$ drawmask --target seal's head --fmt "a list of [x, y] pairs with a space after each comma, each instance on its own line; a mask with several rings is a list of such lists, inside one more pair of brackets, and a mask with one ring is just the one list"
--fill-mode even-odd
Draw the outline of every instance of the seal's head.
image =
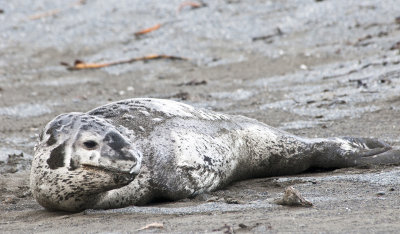
[[35, 148], [35, 154], [32, 164], [30, 185], [33, 195], [40, 204], [46, 208], [59, 210], [76, 211], [92, 207], [99, 195], [110, 190], [122, 187], [130, 183], [139, 172], [141, 164], [142, 155], [133, 142], [133, 134], [127, 134], [128, 130], [121, 127], [117, 128], [102, 118], [81, 113], [62, 114], [49, 122], [40, 135], [39, 142]]

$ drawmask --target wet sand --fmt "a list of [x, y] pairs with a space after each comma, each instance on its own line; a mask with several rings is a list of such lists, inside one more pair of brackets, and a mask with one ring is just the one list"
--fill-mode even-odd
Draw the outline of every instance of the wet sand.
[[[44, 125], [58, 114], [74, 111], [85, 111], [108, 102], [135, 97], [151, 97], [172, 99], [226, 113], [244, 115], [296, 134], [311, 137], [352, 136], [380, 138], [395, 146], [400, 146], [400, 60], [399, 51], [400, 25], [395, 18], [400, 16], [400, 5], [393, 1], [328, 1], [205, 1], [206, 6], [194, 9], [187, 6], [178, 11], [181, 1], [85, 1], [17, 1], [0, 4], [0, 86], [0, 229], [1, 233], [18, 232], [133, 232], [150, 223], [163, 223], [163, 229], [153, 228], [144, 231], [151, 232], [395, 232], [400, 228], [398, 167], [354, 168], [323, 172], [307, 173], [295, 176], [257, 179], [236, 183], [224, 190], [189, 200], [107, 211], [87, 211], [75, 214], [46, 211], [34, 201], [28, 189], [30, 162], [38, 133]], [[141, 57], [150, 54], [162, 54], [183, 57], [189, 60], [158, 60], [119, 65], [93, 70], [68, 71], [60, 62], [72, 63], [77, 59], [87, 62], [103, 63]], [[273, 203], [288, 185], [295, 187], [314, 204], [313, 208], [288, 208]], [[161, 23], [160, 29], [138, 37], [134, 33]]]

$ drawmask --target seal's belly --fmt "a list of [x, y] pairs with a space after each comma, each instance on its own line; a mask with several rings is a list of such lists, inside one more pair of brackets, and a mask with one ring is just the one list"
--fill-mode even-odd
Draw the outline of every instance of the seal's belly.
[[238, 166], [243, 140], [235, 138], [233, 133], [226, 134], [222, 134], [218, 136], [212, 136], [180, 129], [179, 132], [174, 132], [172, 136], [176, 142], [174, 150], [176, 163], [177, 167], [183, 175], [186, 175], [197, 181], [196, 187], [206, 190], [214, 190], [222, 183], [229, 181]]
[[161, 132], [156, 129], [153, 137], [152, 144], [155, 150], [149, 156], [151, 159], [152, 167], [157, 168], [154, 181], [162, 182], [159, 186], [163, 188], [163, 194], [172, 199], [177, 199], [177, 196], [185, 197], [195, 195], [207, 191], [213, 191], [231, 182], [237, 174], [241, 164], [240, 160], [246, 152], [245, 144], [243, 139], [238, 137], [237, 130], [231, 126], [214, 127], [210, 128], [208, 123], [201, 121], [192, 122], [187, 120], [179, 120], [179, 124], [175, 123], [170, 123], [168, 127], [162, 126], [162, 129], [169, 129], [168, 132]]

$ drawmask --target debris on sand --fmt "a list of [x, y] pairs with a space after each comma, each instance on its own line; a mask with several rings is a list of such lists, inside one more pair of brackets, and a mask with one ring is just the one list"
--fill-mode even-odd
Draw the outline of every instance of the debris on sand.
[[150, 223], [152, 224], [148, 224], [136, 230], [137, 231], [141, 231], [149, 229], [156, 228], [160, 229], [164, 228], [164, 227], [163, 223]]
[[3, 204], [16, 204], [19, 200], [17, 197], [13, 196], [7, 196], [9, 197], [5, 197], [2, 201]]
[[375, 194], [378, 196], [383, 196], [387, 194], [383, 191], [380, 191]]
[[272, 34], [263, 36], [257, 36], [252, 38], [253, 43], [255, 41], [263, 40], [268, 42], [271, 43], [273, 38], [279, 36], [277, 37], [284, 35], [283, 31], [278, 27], [275, 30], [276, 32]]
[[189, 93], [184, 91], [181, 91], [177, 93], [166, 98], [178, 99], [183, 100], [188, 100], [190, 98], [190, 94]]
[[142, 35], [147, 34], [154, 31], [159, 29], [161, 26], [161, 24], [157, 24], [153, 26], [145, 29], [143, 29], [134, 33], [135, 36], [138, 37]]
[[54, 9], [56, 10], [51, 10], [44, 12], [36, 14], [29, 16], [29, 19], [32, 20], [36, 20], [42, 18], [53, 16], [61, 12], [61, 10], [59, 9]]
[[269, 223], [264, 224], [264, 225], [261, 223], [256, 223], [252, 225], [248, 225], [243, 223], [238, 223], [239, 229], [236, 230], [239, 232], [246, 232], [244, 233], [250, 232], [251, 229], [252, 231], [252, 232], [257, 233], [261, 231], [264, 229], [259, 230], [252, 230], [254, 229], [260, 226], [264, 226], [266, 229], [263, 230], [267, 230], [271, 230], [272, 229], [272, 225]]
[[203, 7], [206, 7], [207, 5], [207, 4], [203, 2], [198, 2], [186, 1], [182, 3], [181, 3], [179, 7], [178, 8], [177, 12], [179, 13], [182, 9], [186, 7], [190, 7], [190, 9], [195, 9]]
[[299, 191], [290, 186], [285, 188], [285, 192], [284, 193], [283, 198], [276, 200], [275, 203], [279, 205], [288, 206], [300, 206], [309, 207], [313, 206], [313, 204], [305, 199], [300, 193]]
[[225, 234], [230, 234], [234, 233], [234, 231], [232, 227], [233, 226], [231, 226], [227, 224], [225, 224], [225, 225], [217, 229], [214, 229], [211, 231], [215, 232], [219, 232], [219, 231]]
[[29, 158], [30, 157], [24, 157], [24, 153], [22, 152], [18, 153], [20, 154], [15, 153], [9, 154], [7, 160], [8, 161], [0, 161], [0, 174], [11, 173], [15, 173], [19, 171], [28, 169], [30, 167], [31, 161]]
[[77, 6], [84, 5], [86, 2], [86, 0], [80, 0], [76, 2], [64, 9], [56, 9], [50, 10], [43, 12], [39, 13], [29, 16], [29, 19], [32, 20], [37, 20], [39, 19], [48, 17], [57, 15], [58, 14], [61, 12]]
[[229, 197], [225, 197], [224, 199], [225, 203], [230, 204], [244, 204], [244, 202], [240, 200], [233, 198]]
[[182, 57], [174, 56], [159, 54], [151, 54], [146, 56], [134, 58], [126, 60], [122, 60], [113, 62], [105, 63], [87, 63], [83, 61], [79, 60], [75, 60], [74, 64], [70, 66], [70, 64], [65, 62], [61, 62], [60, 64], [67, 67], [68, 70], [75, 70], [92, 69], [96, 69], [111, 66], [123, 64], [136, 62], [139, 61], [160, 60], [160, 59], [179, 60], [189, 60], [187, 59]]
[[200, 80], [202, 81], [196, 80], [191, 80], [191, 81], [178, 84], [177, 86], [191, 86], [206, 85], [207, 83], [207, 81], [205, 80]]
[[399, 16], [395, 18], [395, 22], [396, 24], [400, 24], [400, 16]]
[[400, 48], [400, 41], [397, 42], [390, 47], [390, 50], [399, 50]]

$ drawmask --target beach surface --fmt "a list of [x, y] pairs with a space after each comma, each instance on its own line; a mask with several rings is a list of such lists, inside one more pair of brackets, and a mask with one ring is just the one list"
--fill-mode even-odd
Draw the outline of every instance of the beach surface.
[[[59, 114], [69, 112], [84, 112], [109, 102], [136, 97], [166, 98], [229, 114], [244, 115], [297, 135], [311, 137], [353, 136], [378, 138], [400, 148], [400, 4], [395, 0], [380, 1], [326, 0], [289, 1], [284, 0], [246, 1], [235, 0], [194, 2], [173, 1], [75, 1], [16, 0], [0, 2], [0, 233], [111, 233], [164, 232], [169, 233], [214, 232], [218, 233], [337, 232], [355, 233], [396, 232], [400, 229], [400, 166], [337, 169], [332, 171], [311, 171], [299, 175], [256, 179], [238, 182], [225, 189], [191, 199], [112, 210], [89, 210], [78, 213], [50, 212], [41, 207], [33, 198], [29, 190], [30, 165], [38, 135], [45, 124]], [[313, 203], [314, 207], [288, 207], [275, 204], [274, 200], [281, 197], [286, 186], [293, 186], [308, 200]], [[89, 64], [102, 67], [95, 69], [76, 69]]]

